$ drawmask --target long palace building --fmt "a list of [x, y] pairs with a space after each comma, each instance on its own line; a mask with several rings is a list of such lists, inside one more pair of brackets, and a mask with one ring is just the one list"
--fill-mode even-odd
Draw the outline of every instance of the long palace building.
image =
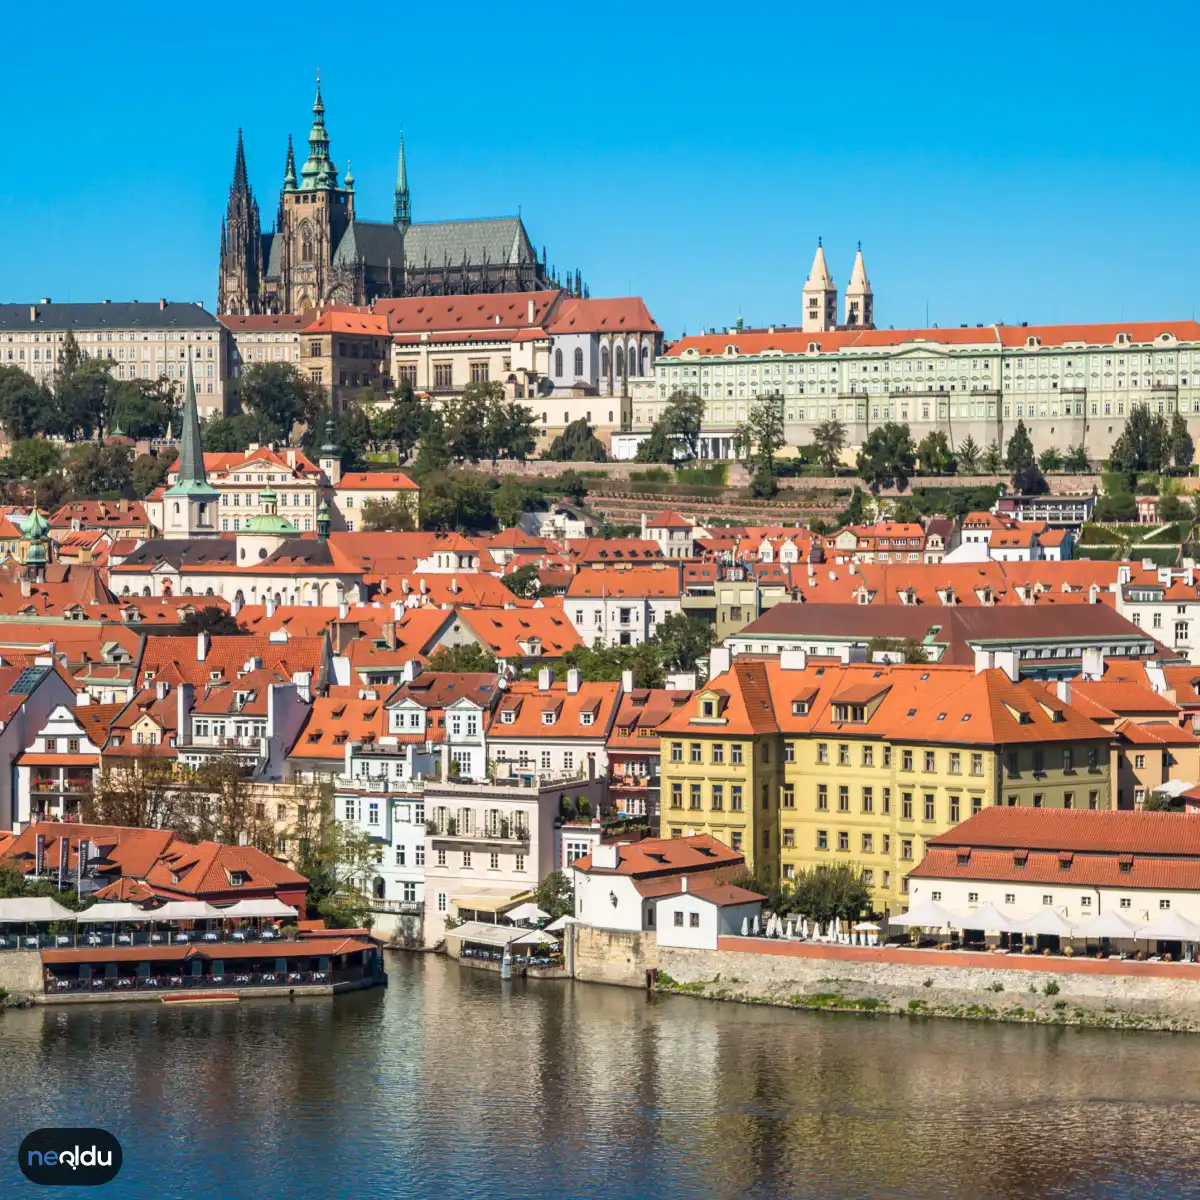
[[615, 453], [622, 456], [646, 435], [671, 394], [685, 390], [708, 401], [701, 445], [704, 457], [731, 457], [737, 428], [757, 399], [780, 396], [788, 445], [811, 444], [814, 426], [832, 418], [844, 423], [849, 447], [861, 444], [874, 426], [889, 421], [908, 423], [914, 440], [941, 429], [956, 448], [969, 436], [982, 449], [995, 442], [1003, 447], [1019, 420], [1024, 421], [1037, 450], [1083, 446], [1092, 458], [1107, 456], [1135, 405], [1163, 414], [1184, 413], [1194, 437], [1200, 436], [1200, 325], [1194, 319], [1044, 326], [1008, 325], [895, 330], [870, 327], [871, 297], [860, 254], [855, 263], [856, 305], [847, 304], [846, 324], [832, 325], [836, 304], [821, 248], [804, 292], [806, 326], [813, 311], [825, 328], [729, 329], [680, 338], [655, 360], [654, 376], [633, 382], [633, 431], [614, 442]]

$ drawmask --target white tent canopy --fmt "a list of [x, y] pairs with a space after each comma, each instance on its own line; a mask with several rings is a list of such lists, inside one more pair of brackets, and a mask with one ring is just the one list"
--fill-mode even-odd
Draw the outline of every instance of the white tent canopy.
[[541, 932], [524, 930], [510, 926], [497, 925], [485, 922], [466, 922], [454, 928], [446, 930], [445, 935], [447, 939], [455, 938], [467, 942], [500, 948], [520, 940], [524, 937]]
[[558, 940], [553, 935], [541, 930], [531, 930], [524, 932], [509, 944], [516, 945], [558, 945]]
[[937, 929], [946, 928], [961, 928], [963, 923], [961, 917], [933, 901], [925, 901], [918, 904], [902, 915], [888, 917], [889, 925], [901, 927], [913, 927]]
[[963, 918], [965, 929], [978, 930], [985, 932], [1009, 933], [1014, 931], [1014, 926], [1011, 919], [998, 911], [992, 904], [988, 903], [967, 912]]
[[1026, 934], [1043, 935], [1072, 936], [1075, 927], [1052, 908], [1047, 906], [1031, 914], [1010, 918], [1010, 931]]
[[115, 902], [99, 903], [76, 915], [76, 919], [81, 923], [126, 922], [145, 922], [151, 920], [152, 914], [130, 902]]
[[569, 915], [565, 915], [558, 918], [545, 927], [548, 932], [561, 932], [569, 925], [579, 923], [576, 917]]
[[550, 914], [541, 909], [534, 903], [530, 901], [521, 904], [503, 914], [508, 920], [534, 922], [549, 919]]
[[0, 924], [47, 922], [58, 921], [74, 921], [77, 915], [50, 897], [23, 897], [17, 898], [0, 899]]
[[221, 917], [256, 918], [296, 917], [299, 911], [275, 898], [247, 898], [237, 901], [233, 905], [216, 910]]
[[1151, 940], [1200, 942], [1200, 927], [1176, 911], [1164, 912], [1155, 920], [1138, 928], [1134, 935], [1139, 940]]
[[222, 910], [204, 901], [180, 901], [167, 901], [160, 908], [146, 912], [146, 919], [157, 921], [188, 920], [218, 919], [225, 915]]
[[1111, 910], [1097, 914], [1075, 926], [1074, 936], [1081, 938], [1122, 938], [1131, 939], [1135, 937], [1135, 926], [1117, 913]]

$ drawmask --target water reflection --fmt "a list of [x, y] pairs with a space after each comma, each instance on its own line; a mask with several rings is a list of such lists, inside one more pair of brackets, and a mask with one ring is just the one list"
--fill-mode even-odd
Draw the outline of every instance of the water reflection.
[[426, 956], [391, 956], [389, 990], [324, 1000], [187, 1008], [137, 1005], [7, 1012], [0, 1020], [0, 1043], [8, 1105], [0, 1196], [18, 1185], [13, 1152], [23, 1133], [40, 1125], [105, 1125], [124, 1142], [127, 1164], [112, 1194], [137, 1200], [165, 1197], [282, 1200], [284, 1196], [489, 1197], [735, 1198], [1200, 1196], [1200, 1086], [1194, 1066], [1200, 1038], [792, 1013], [580, 985], [514, 982]]

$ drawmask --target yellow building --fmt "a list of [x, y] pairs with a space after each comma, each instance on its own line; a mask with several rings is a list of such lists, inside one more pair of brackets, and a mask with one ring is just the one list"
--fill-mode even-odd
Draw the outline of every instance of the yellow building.
[[[846, 664], [790, 652], [776, 659], [738, 660], [662, 726], [662, 824], [670, 833], [707, 832], [727, 843], [736, 831], [750, 866], [765, 881], [779, 877], [786, 881], [822, 863], [849, 862], [863, 871], [877, 909], [903, 908], [907, 872], [923, 858], [926, 842], [988, 805], [1107, 808], [1111, 806], [1110, 733], [1060, 700], [1052, 688], [1028, 680], [1013, 682], [1003, 671], [951, 666]], [[736, 771], [746, 797], [752, 788], [758, 803], [734, 816], [723, 803]], [[738, 767], [723, 761], [735, 734], [742, 747]]]

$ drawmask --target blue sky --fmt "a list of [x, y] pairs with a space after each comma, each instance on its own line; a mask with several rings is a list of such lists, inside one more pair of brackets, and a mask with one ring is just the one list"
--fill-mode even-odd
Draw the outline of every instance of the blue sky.
[[727, 323], [799, 323], [801, 290], [820, 234], [841, 289], [861, 238], [882, 326], [935, 324], [1191, 317], [1200, 294], [1196, 229], [1200, 182], [1194, 76], [1200, 5], [1050, 3], [1006, 6], [610, 4], [519, 8], [496, 4], [352, 9], [340, 28], [336, 6], [296, 3], [205, 11], [128, 4], [113, 10], [62, 5], [48, 27], [43, 11], [19, 5], [7, 16], [8, 53], [0, 82], [7, 150], [0, 188], [3, 240], [0, 301], [170, 298], [215, 301], [219, 233], [239, 125], [244, 126], [250, 175], [266, 222], [274, 215], [289, 131], [302, 161], [318, 65], [336, 165], [351, 156], [362, 216], [390, 216], [398, 130], [404, 126], [415, 220], [522, 213], [534, 241], [561, 268], [581, 267], [594, 295], [641, 293], [669, 336]]

